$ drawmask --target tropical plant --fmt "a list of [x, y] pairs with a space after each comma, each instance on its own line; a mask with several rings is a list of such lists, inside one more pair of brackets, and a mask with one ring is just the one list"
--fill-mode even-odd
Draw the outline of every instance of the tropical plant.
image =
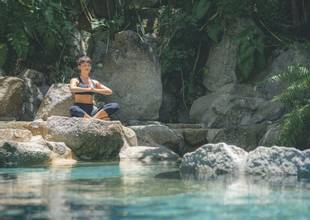
[[295, 65], [289, 66], [287, 71], [274, 77], [273, 80], [276, 81], [280, 81], [287, 84], [288, 88], [280, 95], [275, 98], [283, 102], [286, 106], [289, 112], [286, 114], [282, 123], [282, 130], [281, 134], [280, 143], [287, 146], [294, 146], [303, 149], [310, 147], [310, 71], [309, 67], [299, 64]]

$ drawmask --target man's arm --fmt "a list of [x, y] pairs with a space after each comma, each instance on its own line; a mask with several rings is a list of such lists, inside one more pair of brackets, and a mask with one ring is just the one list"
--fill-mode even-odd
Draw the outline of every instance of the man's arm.
[[95, 86], [94, 92], [96, 92], [100, 94], [107, 95], [111, 95], [113, 93], [111, 89], [106, 86], [105, 86], [96, 80], [94, 80], [95, 84], [96, 88]]

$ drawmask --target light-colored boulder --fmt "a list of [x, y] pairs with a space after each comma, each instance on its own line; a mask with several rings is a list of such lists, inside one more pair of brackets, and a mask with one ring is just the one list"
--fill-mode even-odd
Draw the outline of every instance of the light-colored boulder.
[[210, 52], [208, 60], [206, 66], [206, 73], [203, 80], [203, 83], [207, 90], [214, 92], [223, 86], [227, 84], [234, 83], [237, 81], [236, 72], [235, 73], [236, 68], [237, 50], [237, 44], [233, 42], [232, 38], [225, 36], [221, 42], [213, 47]]
[[153, 161], [176, 161], [180, 158], [177, 154], [170, 150], [164, 147], [160, 147], [142, 146], [134, 146], [130, 147], [126, 147], [122, 148], [119, 154], [120, 159], [123, 160], [139, 160], [148, 162]]
[[0, 140], [5, 141], [3, 140], [10, 141], [20, 141], [22, 142], [31, 140], [32, 136], [32, 134], [29, 130], [23, 129], [0, 129]]
[[244, 164], [248, 153], [242, 149], [233, 145], [228, 145], [224, 143], [220, 143], [216, 144], [208, 144], [204, 145], [193, 152], [185, 154], [180, 167], [181, 175], [185, 176], [189, 175], [199, 179], [209, 178], [216, 177], [219, 175], [224, 174], [236, 175], [244, 172]]
[[75, 154], [80, 160], [100, 160], [109, 159], [107, 160], [117, 159], [120, 149], [126, 144], [126, 138], [125, 138], [122, 124], [118, 121], [105, 121], [93, 119], [87, 119], [72, 117], [52, 116], [47, 119], [48, 134], [47, 139], [51, 141], [64, 142]]
[[179, 134], [168, 127], [164, 125], [160, 124], [148, 124], [150, 125], [146, 125], [130, 126], [129, 128], [133, 129], [136, 134], [138, 141], [138, 145], [143, 146], [150, 146], [157, 147], [164, 146], [174, 151], [174, 152], [178, 152], [182, 148], [184, 143], [182, 135], [179, 135]]
[[282, 147], [275, 146], [271, 147], [264, 147], [260, 146], [254, 150], [249, 153], [246, 163], [246, 173], [253, 175], [260, 175], [264, 176], [275, 175], [281, 176], [282, 175], [298, 175], [304, 166], [305, 154], [301, 151], [294, 148]]
[[105, 97], [106, 102], [112, 102], [117, 101], [120, 105], [120, 109], [117, 114], [122, 122], [130, 119], [149, 120], [153, 120], [159, 118], [159, 110], [162, 100], [162, 88], [160, 66], [154, 51], [148, 44], [142, 42], [137, 34], [132, 31], [123, 31], [116, 34], [114, 40], [110, 44], [106, 55], [95, 52], [101, 48], [96, 46], [100, 44], [101, 40], [95, 41], [93, 40], [92, 52], [94, 61], [94, 72], [93, 77], [110, 87], [115, 92], [110, 96]]
[[22, 79], [15, 77], [0, 77], [0, 104], [1, 102], [0, 109], [0, 120], [8, 120], [19, 119], [20, 115], [22, 111], [22, 98], [23, 88], [24, 84]]
[[50, 116], [54, 115], [63, 116], [69, 116], [69, 109], [70, 107], [73, 103], [74, 102], [72, 94], [69, 88], [68, 84], [53, 84], [49, 89], [42, 102], [38, 110], [36, 117], [36, 119], [41, 119], [45, 120]]
[[39, 120], [29, 121], [0, 121], [0, 129], [10, 129], [29, 130], [32, 134], [33, 136], [40, 135], [44, 137], [47, 135], [47, 123], [41, 119], [37, 119]]

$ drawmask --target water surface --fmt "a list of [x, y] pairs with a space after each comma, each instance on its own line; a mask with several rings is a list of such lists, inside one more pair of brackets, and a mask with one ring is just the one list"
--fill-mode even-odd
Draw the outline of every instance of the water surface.
[[13, 219], [114, 219], [163, 219], [200, 220], [205, 219], [216, 220], [225, 219], [229, 220], [238, 219], [243, 220], [270, 219], [310, 219], [310, 182], [306, 180], [298, 180], [294, 178], [249, 178], [243, 177], [237, 178], [219, 178], [215, 180], [201, 181], [178, 178], [177, 165], [173, 164], [150, 164], [122, 162], [123, 163], [82, 163], [72, 166], [41, 167], [23, 168], [6, 168], [0, 169], [0, 220]]

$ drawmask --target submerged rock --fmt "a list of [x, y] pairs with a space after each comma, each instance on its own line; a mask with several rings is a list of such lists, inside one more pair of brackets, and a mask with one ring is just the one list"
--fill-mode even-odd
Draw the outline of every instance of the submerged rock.
[[194, 176], [195, 178], [202, 179], [211, 177], [215, 177], [222, 174], [232, 174], [234, 175], [243, 172], [244, 164], [248, 153], [242, 149], [233, 145], [228, 145], [224, 143], [220, 143], [216, 144], [208, 144], [204, 145], [193, 152], [185, 154], [182, 160], [181, 164], [180, 169], [182, 176]]
[[[84, 160], [110, 160], [117, 159], [120, 149], [128, 143], [125, 135], [129, 133], [124, 131], [122, 124], [118, 121], [105, 121], [93, 119], [88, 119], [72, 117], [52, 116], [47, 119], [47, 124], [48, 134], [47, 139], [52, 141], [63, 142], [72, 150], [79, 159]], [[131, 139], [134, 138], [131, 132]]]
[[123, 160], [131, 160], [152, 161], [175, 161], [179, 159], [179, 156], [175, 153], [168, 149], [164, 147], [160, 147], [142, 146], [133, 146], [131, 147], [124, 147], [119, 154], [120, 159]]

